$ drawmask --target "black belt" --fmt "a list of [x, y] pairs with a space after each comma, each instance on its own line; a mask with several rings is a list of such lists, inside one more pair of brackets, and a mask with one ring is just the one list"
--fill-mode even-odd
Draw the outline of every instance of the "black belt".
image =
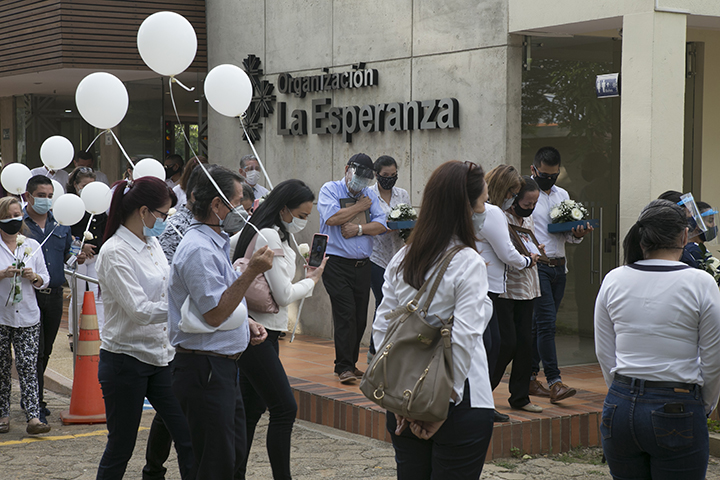
[[565, 266], [566, 262], [566, 260], [563, 256], [559, 258], [550, 258], [548, 262], [545, 264], [551, 267], [556, 267]]
[[[692, 384], [677, 382], [651, 381], [644, 381], [644, 386], [648, 388], [669, 388], [689, 390], [694, 390], [697, 384]], [[615, 373], [614, 380], [621, 384], [630, 385], [635, 381], [638, 384], [643, 381], [640, 379], [636, 379]]]
[[348, 265], [352, 266], [356, 268], [363, 267], [369, 263], [369, 258], [359, 259], [350, 259], [334, 255], [328, 255], [333, 261], [341, 264]]
[[52, 287], [54, 288], [50, 288], [36, 289], [36, 292], [39, 293], [47, 295], [53, 294], [62, 291], [62, 287]]
[[178, 353], [182, 353], [191, 354], [213, 356], [232, 360], [234, 361], [240, 358], [243, 352], [241, 352], [231, 355], [220, 354], [212, 351], [196, 350], [186, 349], [180, 346], [176, 346], [175, 348]]

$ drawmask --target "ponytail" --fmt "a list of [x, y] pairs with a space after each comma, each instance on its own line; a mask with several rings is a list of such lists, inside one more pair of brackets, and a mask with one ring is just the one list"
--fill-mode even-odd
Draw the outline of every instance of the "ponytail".
[[641, 235], [640, 231], [641, 227], [637, 221], [630, 229], [623, 241], [624, 257], [625, 264], [631, 264], [643, 259], [644, 257], [641, 245]]
[[660, 199], [650, 202], [642, 211], [637, 221], [631, 228], [623, 241], [623, 245], [626, 264], [634, 263], [645, 258], [646, 254], [653, 251], [667, 249], [679, 249], [685, 247], [680, 245], [682, 241], [682, 236], [688, 226], [688, 220], [685, 209], [670, 201]]

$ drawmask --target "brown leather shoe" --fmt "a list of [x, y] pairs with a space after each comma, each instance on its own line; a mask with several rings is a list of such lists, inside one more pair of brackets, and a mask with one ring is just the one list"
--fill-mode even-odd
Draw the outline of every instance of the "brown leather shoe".
[[542, 397], [549, 397], [551, 396], [550, 392], [540, 381], [536, 380], [530, 380], [529, 389], [529, 395], [537, 396]]
[[359, 381], [363, 376], [364, 374], [365, 373], [357, 368], [355, 368], [353, 373]]
[[561, 382], [557, 382], [551, 386], [550, 393], [550, 399], [551, 403], [556, 403], [563, 400], [573, 396], [577, 393], [576, 389], [572, 388]]
[[39, 434], [48, 433], [51, 429], [50, 425], [43, 423], [28, 423], [26, 430], [27, 433], [32, 435]]
[[338, 377], [341, 383], [343, 384], [347, 384], [354, 383], [357, 379], [353, 371], [349, 370], [339, 373]]

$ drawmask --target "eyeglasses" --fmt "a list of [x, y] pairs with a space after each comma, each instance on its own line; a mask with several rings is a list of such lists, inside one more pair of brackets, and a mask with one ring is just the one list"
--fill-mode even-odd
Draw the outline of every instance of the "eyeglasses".
[[559, 175], [559, 171], [558, 173], [550, 174], [542, 172], [541, 172], [534, 166], [531, 167], [535, 170], [535, 175], [540, 178], [547, 179], [557, 179]]
[[255, 167], [256, 166], [247, 166], [243, 169], [246, 171], [261, 171], [261, 169], [259, 166]]
[[162, 220], [165, 221], [166, 221], [169, 215], [169, 211], [167, 212], [163, 212], [159, 210], [155, 209], [151, 210], [158, 213], [163, 216]]
[[357, 163], [353, 163], [349, 166], [354, 169], [354, 173], [361, 177], [370, 178], [370, 179], [374, 178], [374, 170], [367, 167], [363, 165], [355, 164]]

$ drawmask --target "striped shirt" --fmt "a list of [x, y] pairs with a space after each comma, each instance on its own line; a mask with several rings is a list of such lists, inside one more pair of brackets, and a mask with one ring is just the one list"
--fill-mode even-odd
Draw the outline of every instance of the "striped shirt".
[[[505, 293], [501, 294], [500, 298], [515, 300], [531, 300], [541, 296], [537, 265], [530, 268], [524, 268], [520, 270], [512, 268], [508, 268], [506, 272], [506, 289]], [[522, 227], [531, 230], [535, 232], [532, 216], [526, 217], [520, 220], [513, 216], [509, 211], [505, 212], [509, 224]]]

